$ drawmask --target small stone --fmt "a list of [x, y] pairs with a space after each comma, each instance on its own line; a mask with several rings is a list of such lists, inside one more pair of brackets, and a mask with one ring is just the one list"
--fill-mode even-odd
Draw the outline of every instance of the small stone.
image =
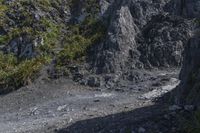
[[165, 119], [169, 120], [170, 118], [170, 116], [166, 114], [164, 116]]
[[172, 117], [176, 117], [177, 113], [174, 111], [175, 112], [171, 112], [170, 115]]
[[91, 87], [100, 87], [101, 85], [101, 81], [99, 77], [89, 77], [87, 85]]
[[138, 130], [139, 133], [143, 133], [147, 131], [142, 127], [141, 126]]
[[189, 111], [194, 111], [195, 110], [195, 106], [191, 105], [185, 105], [184, 108], [184, 110]]
[[62, 105], [64, 106], [59, 106], [57, 109], [57, 111], [61, 111], [67, 107], [67, 105]]
[[181, 110], [183, 108], [177, 105], [171, 105], [173, 106], [169, 106], [169, 111], [174, 111]]
[[83, 110], [87, 110], [87, 107], [83, 107]]
[[98, 99], [94, 100], [94, 102], [101, 102], [99, 101], [101, 100]]
[[126, 106], [123, 108], [127, 109], [130, 107]]
[[39, 114], [38, 107], [35, 107], [31, 109], [30, 115], [38, 115]]
[[172, 131], [175, 132], [178, 130], [174, 127], [172, 127]]
[[73, 120], [71, 117], [68, 122], [69, 123], [71, 123]]

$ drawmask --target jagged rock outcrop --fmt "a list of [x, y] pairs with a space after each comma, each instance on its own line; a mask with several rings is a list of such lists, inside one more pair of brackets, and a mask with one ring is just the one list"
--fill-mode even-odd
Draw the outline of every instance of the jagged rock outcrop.
[[147, 24], [143, 31], [143, 37], [138, 48], [141, 53], [140, 59], [146, 68], [147, 67], [174, 67], [181, 66], [182, 62], [182, 55], [184, 47], [184, 46], [190, 36], [189, 26], [190, 27], [189, 23], [185, 20], [181, 18], [176, 16], [164, 15], [158, 15], [154, 17], [153, 17], [151, 21]]
[[[34, 57], [43, 50], [52, 56], [56, 56], [55, 62], [59, 62], [57, 59], [58, 54], [61, 50], [62, 60], [66, 57], [76, 58], [75, 54], [70, 50], [66, 51], [70, 54], [65, 54], [62, 50], [70, 43], [78, 46], [77, 49], [82, 50], [84, 54], [89, 51], [87, 61], [84, 60], [83, 64], [84, 68], [89, 68], [86, 74], [77, 72], [80, 77], [81, 83], [85, 80], [83, 84], [97, 84], [103, 84], [99, 80], [103, 79], [106, 85], [108, 81], [115, 82], [121, 78], [127, 80], [131, 74], [131, 82], [134, 77], [136, 71], [141, 70], [141, 75], [143, 70], [142, 69], [146, 69], [166, 67], [180, 67], [183, 60], [183, 50], [189, 38], [195, 33], [190, 31], [194, 28], [192, 18], [199, 17], [199, 0], [112, 0], [101, 0], [98, 2], [84, 0], [70, 1], [65, 0], [61, 1], [47, 1], [46, 4], [34, 1], [24, 2], [5, 0], [4, 2], [7, 8], [10, 8], [12, 12], [7, 11], [4, 15], [9, 23], [4, 23], [4, 25], [0, 27], [0, 35], [7, 37], [14, 36], [13, 38], [9, 38], [9, 42], [5, 41], [3, 50], [7, 53], [11, 52], [19, 57], [28, 58]], [[95, 26], [98, 27], [99, 23], [94, 24], [94, 26], [89, 25], [100, 20], [104, 26], [102, 29], [106, 28], [105, 32], [99, 33], [97, 31], [93, 37], [87, 34], [93, 34], [93, 30], [96, 31]], [[95, 43], [87, 47], [87, 50], [80, 48], [85, 47], [77, 43], [91, 43], [97, 36], [100, 36]], [[21, 33], [18, 35], [12, 35], [13, 26], [18, 28], [14, 30]], [[95, 74], [94, 78], [88, 78], [89, 73]], [[23, 36], [23, 29], [30, 34]], [[81, 25], [81, 24], [88, 16], [91, 18]], [[45, 44], [40, 50], [38, 53], [37, 46], [41, 46]], [[86, 33], [88, 29], [92, 29], [90, 33]], [[72, 45], [68, 48], [75, 49]], [[102, 39], [102, 33], [106, 35]], [[63, 61], [65, 65], [70, 63]], [[139, 76], [141, 79], [145, 76]], [[74, 38], [75, 42], [72, 43]]]
[[[92, 65], [93, 70], [97, 73], [117, 73], [122, 71], [128, 67], [132, 69], [137, 68], [167, 67], [174, 66], [180, 66], [182, 61], [182, 55], [183, 47], [189, 37], [189, 29], [191, 28], [189, 22], [182, 18], [172, 15], [193, 16], [198, 16], [198, 9], [195, 9], [198, 5], [198, 1], [194, 0], [193, 1], [181, 0], [176, 1], [168, 0], [164, 0], [160, 1], [156, 0], [101, 0], [99, 3], [101, 12], [96, 14], [97, 18], [99, 17], [104, 21], [107, 28], [106, 36], [102, 42], [93, 47], [94, 56], [89, 61]], [[69, 2], [64, 0], [62, 5], [60, 2], [50, 3], [54, 6], [48, 6], [49, 13], [45, 11], [46, 9], [41, 6], [39, 6], [37, 2], [33, 2], [29, 3], [28, 9], [31, 16], [34, 16], [34, 23], [30, 26], [41, 31], [45, 30], [39, 23], [42, 19], [47, 18], [59, 24], [68, 23], [78, 23], [84, 20], [88, 13], [87, 1], [74, 1], [70, 6]], [[10, 20], [20, 27], [24, 18], [26, 20], [24, 15], [21, 8], [17, 9], [18, 4], [12, 8], [17, 13], [7, 14]], [[96, 13], [96, 7], [89, 5], [91, 11]], [[16, 1], [6, 1], [9, 5]], [[9, 46], [7, 50], [13, 52]], [[21, 51], [22, 53], [29, 53], [26, 51]], [[64, 30], [62, 32], [66, 33], [68, 31]], [[13, 40], [8, 44], [13, 44]], [[26, 43], [24, 40], [22, 44]], [[29, 39], [22, 37], [26, 40]], [[190, 8], [191, 6], [195, 8]], [[29, 45], [28, 41], [27, 45]], [[33, 50], [29, 50], [29, 52]]]
[[36, 56], [36, 54], [34, 50], [34, 46], [32, 41], [31, 43], [32, 39], [29, 38], [31, 37], [24, 36], [22, 37], [21, 37], [14, 39], [10, 42], [6, 48], [6, 53], [14, 53], [17, 57], [21, 58], [25, 57], [26, 58], [31, 58], [35, 56]]
[[98, 71], [97, 73], [113, 73], [118, 72], [119, 68], [123, 67], [125, 62], [127, 59], [129, 55], [129, 50], [136, 50], [136, 42], [135, 38], [138, 31], [138, 30], [134, 22], [128, 6], [123, 6], [125, 7], [120, 8], [113, 16], [111, 19], [107, 34], [105, 41], [97, 48], [97, 58], [95, 61], [95, 66], [97, 67]]
[[104, 1], [104, 6], [102, 6], [103, 10], [105, 13], [104, 19], [109, 18], [107, 35], [104, 41], [96, 46], [94, 51], [95, 55], [92, 61], [92, 67], [95, 69], [96, 73], [117, 73], [125, 71], [128, 69], [146, 68], [161, 67], [176, 67], [181, 65], [182, 61], [182, 53], [185, 45], [190, 36], [191, 22], [181, 17], [177, 16], [168, 9], [165, 8], [170, 5], [176, 6], [182, 3], [175, 3], [168, 0], [157, 1], [153, 0], [138, 0], [140, 1], [133, 0], [129, 0], [125, 1], [121, 0], [122, 1]]

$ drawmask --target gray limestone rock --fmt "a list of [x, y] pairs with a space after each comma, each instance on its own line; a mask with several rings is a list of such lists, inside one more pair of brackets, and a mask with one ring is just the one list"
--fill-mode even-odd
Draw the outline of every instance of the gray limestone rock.
[[92, 49], [94, 55], [88, 60], [91, 64], [92, 69], [98, 74], [107, 73], [113, 73], [113, 74], [126, 71], [130, 71], [127, 69], [145, 68], [176, 67], [180, 67], [182, 63], [183, 57], [183, 53], [184, 47], [191, 35], [190, 29], [194, 26], [190, 21], [183, 18], [180, 14], [176, 14], [176, 11], [170, 13], [170, 9], [166, 10], [167, 6], [172, 5], [176, 6], [180, 3], [175, 3], [169, 0], [164, 0], [160, 1], [156, 0], [133, 0], [121, 1], [123, 0], [115, 1], [108, 1], [102, 0], [102, 9], [106, 15], [103, 18], [104, 20], [109, 21], [107, 24], [108, 29], [104, 41], [96, 45]]

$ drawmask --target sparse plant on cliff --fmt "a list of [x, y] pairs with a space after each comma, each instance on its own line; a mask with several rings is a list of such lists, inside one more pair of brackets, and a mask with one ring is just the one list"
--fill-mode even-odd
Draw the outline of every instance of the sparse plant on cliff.
[[[14, 55], [10, 54], [6, 54], [0, 53], [0, 88], [1, 86], [0, 93], [3, 89], [3, 91], [10, 91], [9, 89], [11, 88], [14, 89], [27, 84], [31, 82], [35, 77], [44, 64], [45, 64], [49, 62], [49, 58], [45, 56], [38, 57], [30, 60], [25, 60], [19, 61]], [[8, 90], [6, 90], [7, 88]]]
[[72, 25], [69, 27], [71, 32], [71, 33], [66, 36], [63, 41], [64, 43], [64, 49], [59, 52], [57, 57], [58, 65], [65, 65], [71, 62], [72, 61], [76, 61], [87, 55], [87, 51], [91, 46], [93, 44], [97, 43], [102, 39], [105, 34], [106, 29], [104, 25], [103, 25], [101, 21], [93, 18], [88, 18], [80, 24]]
[[[8, 45], [12, 41], [20, 37], [25, 36], [29, 37], [30, 42], [35, 42], [36, 39], [40, 40], [36, 43], [41, 43], [42, 45], [33, 46], [34, 50], [41, 55], [55, 56], [57, 60], [57, 64], [56, 68], [62, 68], [71, 63], [77, 63], [81, 61], [86, 57], [88, 49], [94, 44], [99, 42], [103, 38], [106, 29], [102, 22], [96, 17], [99, 10], [99, 6], [98, 1], [90, 0], [84, 1], [84, 5], [82, 5], [85, 11], [88, 12], [85, 19], [81, 22], [70, 23], [72, 22], [67, 23], [61, 18], [63, 11], [68, 8], [76, 6], [76, 4], [80, 4], [78, 0], [71, 0], [66, 2], [67, 4], [65, 7], [61, 6], [63, 1], [59, 0], [51, 1], [53, 0], [30, 0], [26, 1], [22, 0], [18, 0], [10, 2], [9, 3], [2, 0], [0, 0], [0, 28], [1, 32], [0, 37], [0, 45]], [[16, 57], [10, 53], [6, 54], [0, 53], [0, 60], [2, 60], [0, 67], [1, 74], [0, 75], [0, 85], [3, 89], [11, 86], [15, 88], [25, 84], [34, 79], [35, 73], [40, 70], [41, 66], [45, 64], [43, 56], [36, 58], [23, 60]]]

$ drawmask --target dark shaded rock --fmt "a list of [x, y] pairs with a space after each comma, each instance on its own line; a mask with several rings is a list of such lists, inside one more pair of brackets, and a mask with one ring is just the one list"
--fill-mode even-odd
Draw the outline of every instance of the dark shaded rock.
[[166, 9], [170, 11], [172, 13], [176, 15], [180, 15], [184, 17], [191, 18], [199, 18], [200, 16], [200, 1], [198, 0], [171, 0], [166, 7]]
[[185, 105], [184, 108], [186, 111], [194, 111], [195, 110], [195, 106], [191, 105]]
[[87, 80], [87, 85], [91, 87], [100, 87], [101, 85], [101, 79], [98, 77], [89, 77], [88, 82]]
[[139, 41], [140, 44], [138, 48], [141, 54], [140, 59], [142, 63], [143, 63], [145, 67], [167, 67], [174, 66], [176, 67], [181, 65], [183, 60], [182, 55], [184, 47], [186, 43], [190, 36], [190, 29], [189, 31], [190, 24], [182, 18], [163, 14], [162, 14], [152, 17], [152, 19], [146, 26], [143, 31], [143, 39], [142, 37]]
[[200, 105], [200, 83], [200, 61], [199, 62], [200, 56], [200, 38], [191, 38], [188, 43], [185, 49], [185, 54], [184, 61], [180, 76], [181, 82], [181, 83], [177, 89], [176, 94], [176, 102], [179, 104], [195, 104]]
[[42, 39], [38, 38], [33, 41], [34, 40], [31, 36], [23, 35], [25, 36], [18, 37], [10, 41], [8, 45], [4, 47], [4, 52], [8, 53], [12, 53], [18, 57], [19, 58], [32, 58], [36, 56], [38, 55], [36, 54], [40, 54], [36, 52], [35, 48], [40, 45], [42, 45]]

